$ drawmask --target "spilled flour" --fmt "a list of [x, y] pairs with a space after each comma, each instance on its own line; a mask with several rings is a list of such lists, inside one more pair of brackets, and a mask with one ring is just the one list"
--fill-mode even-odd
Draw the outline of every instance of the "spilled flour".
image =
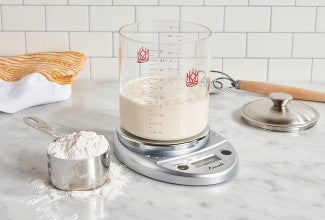
[[[107, 183], [100, 187], [94, 190], [90, 191], [71, 191], [67, 192], [59, 190], [53, 187], [47, 180], [41, 179], [37, 179], [31, 180], [30, 185], [35, 195], [31, 196], [27, 201], [27, 207], [33, 208], [36, 212], [40, 213], [40, 217], [37, 219], [63, 219], [62, 211], [59, 207], [60, 200], [65, 199], [77, 199], [86, 202], [92, 199], [101, 198], [107, 201], [111, 201], [123, 193], [123, 189], [130, 183], [130, 179], [128, 174], [126, 173], [124, 165], [120, 165], [111, 162], [110, 167], [109, 175], [109, 179]], [[75, 213], [71, 216], [64, 216], [70, 219], [78, 219], [78, 215]]]

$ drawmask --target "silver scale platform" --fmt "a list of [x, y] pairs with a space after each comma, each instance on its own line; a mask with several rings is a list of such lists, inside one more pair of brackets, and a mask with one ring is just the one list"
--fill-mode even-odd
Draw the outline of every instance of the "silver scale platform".
[[229, 180], [236, 174], [238, 167], [238, 157], [236, 151], [228, 141], [220, 135], [207, 127], [202, 133], [190, 139], [186, 139], [175, 142], [160, 142], [143, 139], [136, 137], [122, 129], [119, 125], [114, 135], [114, 153], [119, 160], [133, 170], [148, 177], [162, 181], [176, 184], [187, 185], [209, 185], [221, 183]]

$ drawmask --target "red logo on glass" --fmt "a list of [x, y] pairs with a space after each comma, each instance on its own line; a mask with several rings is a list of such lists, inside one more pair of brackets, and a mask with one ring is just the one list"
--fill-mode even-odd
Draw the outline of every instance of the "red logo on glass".
[[137, 52], [137, 62], [140, 63], [144, 63], [148, 61], [149, 61], [149, 49], [146, 49], [148, 48], [142, 46]]
[[197, 70], [193, 69], [187, 73], [186, 76], [186, 86], [188, 87], [192, 87], [197, 85], [198, 83], [198, 76], [199, 74]]

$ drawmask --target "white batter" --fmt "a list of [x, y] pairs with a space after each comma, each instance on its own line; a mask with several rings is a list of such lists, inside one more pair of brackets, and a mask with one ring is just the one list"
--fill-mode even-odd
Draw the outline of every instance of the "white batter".
[[121, 124], [124, 129], [132, 134], [146, 139], [166, 141], [185, 139], [196, 135], [204, 130], [208, 123], [208, 117], [209, 97], [207, 88], [199, 84], [193, 87], [186, 87], [184, 77], [172, 76], [174, 77], [155, 77], [141, 78], [129, 81], [121, 90], [120, 101], [120, 116]]

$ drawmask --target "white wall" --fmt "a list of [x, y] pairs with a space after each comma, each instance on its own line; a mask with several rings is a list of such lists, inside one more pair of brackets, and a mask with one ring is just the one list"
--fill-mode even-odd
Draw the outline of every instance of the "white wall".
[[213, 30], [212, 43], [212, 68], [225, 71], [237, 78], [257, 80], [282, 81], [325, 82], [325, 0], [0, 0], [0, 56], [9, 56], [33, 52], [51, 50], [76, 50], [84, 52], [89, 58], [87, 66], [78, 77], [91, 79], [102, 78], [118, 78], [118, 72], [117, 60], [118, 54], [118, 41], [117, 32], [120, 26], [129, 23], [150, 19], [165, 19], [191, 21], [206, 25]]

